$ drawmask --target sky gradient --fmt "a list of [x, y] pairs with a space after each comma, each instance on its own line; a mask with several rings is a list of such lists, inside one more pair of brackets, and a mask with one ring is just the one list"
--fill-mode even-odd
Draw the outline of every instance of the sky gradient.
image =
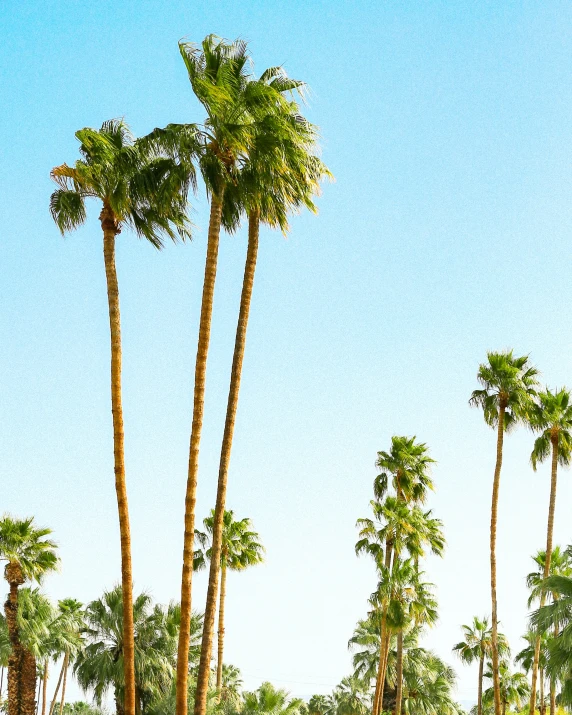
[[[176, 42], [183, 37], [198, 42], [208, 33], [249, 39], [257, 73], [278, 63], [312, 88], [306, 114], [322, 128], [323, 158], [337, 178], [319, 200], [320, 214], [294, 218], [289, 237], [263, 230], [229, 482], [228, 507], [252, 520], [267, 548], [267, 563], [229, 578], [225, 658], [242, 670], [247, 688], [267, 679], [301, 697], [328, 691], [351, 670], [347, 642], [377, 583], [372, 563], [354, 556], [356, 518], [368, 515], [377, 451], [388, 448], [392, 434], [413, 434], [430, 445], [437, 489], [430, 505], [445, 524], [448, 546], [444, 560], [429, 560], [426, 576], [437, 585], [441, 619], [425, 641], [458, 670], [458, 698], [468, 702], [476, 698], [476, 671], [455, 662], [450, 649], [461, 638], [460, 624], [490, 612], [487, 535], [496, 437], [467, 402], [487, 350], [509, 347], [530, 355], [549, 387], [572, 386], [569, 249], [572, 230], [572, 5], [564, 2], [289, 2], [104, 1], [84, 3], [5, 0], [0, 6], [1, 151], [0, 257], [0, 509], [53, 527], [63, 562], [61, 573], [47, 579], [46, 590], [54, 599], [73, 596], [87, 602], [119, 580], [119, 541], [113, 480], [107, 307], [98, 206], [92, 204], [86, 226], [63, 240], [49, 217], [50, 168], [78, 157], [74, 131], [121, 115], [138, 135], [169, 122], [201, 121], [204, 114], [192, 94]], [[135, 588], [149, 590], [160, 603], [178, 598], [182, 549], [183, 506], [208, 208], [202, 187], [193, 205], [194, 241], [158, 252], [125, 231], [118, 238], [117, 259], [122, 314], [126, 461], [132, 525]], [[532, 436], [522, 429], [507, 438], [501, 486], [498, 552], [500, 625], [516, 653], [526, 622], [525, 576], [531, 568], [530, 555], [544, 546], [549, 484], [548, 464], [533, 473], [529, 463]], [[202, 519], [213, 504], [246, 242], [245, 229], [221, 239], [200, 463], [198, 518]], [[570, 474], [561, 473], [554, 543], [569, 544]], [[203, 609], [207, 574], [195, 577], [194, 606]]]

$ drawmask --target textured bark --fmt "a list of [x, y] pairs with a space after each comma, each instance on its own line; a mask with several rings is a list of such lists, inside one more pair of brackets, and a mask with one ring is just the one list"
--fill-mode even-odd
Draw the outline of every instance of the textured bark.
[[494, 476], [491, 511], [490, 538], [491, 595], [492, 607], [492, 663], [494, 698], [495, 715], [501, 715], [500, 683], [499, 676], [498, 630], [497, 594], [496, 571], [496, 540], [498, 509], [498, 501], [503, 449], [504, 425], [504, 417], [507, 403], [501, 398], [499, 409], [496, 461]]
[[227, 568], [225, 560], [223, 557], [221, 569], [221, 582], [219, 602], [218, 644], [217, 666], [216, 687], [220, 694], [222, 687], [223, 654], [224, 648], [224, 637], [225, 631], [224, 627], [225, 611], [226, 584]]
[[67, 675], [69, 664], [69, 655], [67, 652], [64, 657], [63, 672], [62, 694], [61, 698], [60, 707], [60, 715], [63, 715], [65, 700], [65, 695], [67, 680]]
[[[545, 558], [543, 577], [545, 579], [549, 576], [553, 543], [553, 533], [557, 486], [558, 448], [558, 432], [554, 431], [551, 436], [552, 452], [551, 479], [551, 485], [547, 529], [547, 534]], [[529, 704], [529, 711], [533, 712], [536, 700], [536, 675], [539, 662], [541, 642], [541, 634], [538, 634], [535, 643], [535, 647], [532, 674], [532, 679]], [[541, 609], [545, 605], [546, 599], [546, 593], [542, 591], [540, 602]]]
[[403, 677], [403, 631], [400, 630], [397, 635], [397, 656], [396, 689], [396, 698], [395, 715], [401, 715], [402, 707]]
[[245, 349], [247, 327], [257, 258], [259, 229], [259, 216], [257, 212], [251, 212], [249, 216], [248, 245], [236, 335], [226, 416], [220, 459], [214, 520], [209, 577], [199, 669], [195, 697], [195, 715], [206, 715], [208, 684], [217, 599], [218, 583], [222, 541], [222, 535], [228, 474], [239, 394], [242, 368]]
[[479, 661], [479, 669], [478, 696], [477, 711], [477, 715], [482, 715], [482, 700], [483, 682], [484, 660], [484, 652], [481, 651], [481, 655]]
[[21, 653], [21, 694], [20, 715], [35, 715], [36, 711], [36, 689], [37, 675], [36, 662], [35, 658], [30, 651], [22, 646]]
[[58, 694], [63, 680], [64, 672], [64, 665], [62, 665], [52, 700], [50, 706], [49, 715], [53, 715], [57, 701]]
[[[190, 440], [188, 470], [185, 504], [183, 561], [181, 585], [181, 620], [178, 646], [176, 680], [176, 715], [187, 715], [188, 707], [188, 671], [192, 604], [192, 583], [196, 497], [199, 461], [199, 451], [203, 420], [207, 362], [210, 339], [210, 334], [219, 245], [223, 198], [222, 194], [212, 196], [211, 204], [207, 247], [195, 371], [192, 426]], [[207, 682], [210, 663], [207, 663]]]
[[24, 649], [21, 643], [17, 621], [18, 599], [18, 589], [25, 581], [20, 565], [16, 562], [9, 562], [5, 568], [5, 577], [9, 584], [9, 594], [5, 606], [5, 614], [11, 648], [8, 663], [8, 715], [22, 715], [22, 707], [24, 683], [23, 676], [23, 669]]
[[44, 673], [42, 685], [42, 715], [46, 715], [47, 693], [47, 687], [49, 671], [49, 660], [47, 657], [44, 662]]
[[135, 692], [134, 641], [131, 542], [124, 457], [124, 433], [121, 386], [122, 355], [119, 298], [119, 293], [115, 262], [115, 241], [120, 229], [111, 208], [105, 202], [100, 217], [104, 237], [104, 257], [107, 287], [111, 345], [111, 394], [113, 429], [115, 486], [117, 499], [121, 547], [121, 572], [123, 615], [123, 650], [125, 686], [124, 707], [126, 715], [135, 715]]

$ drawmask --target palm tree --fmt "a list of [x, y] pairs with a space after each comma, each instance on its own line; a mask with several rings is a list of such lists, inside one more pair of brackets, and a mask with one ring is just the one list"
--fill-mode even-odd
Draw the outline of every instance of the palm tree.
[[[487, 618], [474, 617], [471, 625], [462, 625], [464, 640], [456, 644], [453, 649], [464, 663], [468, 664], [479, 662], [477, 715], [482, 715], [483, 710], [482, 703], [484, 669], [485, 661], [491, 658], [492, 652], [492, 630], [489, 626]], [[508, 642], [503, 634], [497, 633], [499, 657], [507, 657], [511, 654]]]
[[386, 494], [391, 483], [399, 499], [412, 503], [421, 504], [425, 502], [428, 490], [432, 491], [434, 488], [430, 473], [431, 466], [436, 462], [429, 455], [427, 444], [416, 441], [416, 437], [398, 436], [392, 436], [390, 452], [380, 451], [376, 461], [376, 466], [383, 471], [376, 478], [374, 482], [374, 492], [376, 499], [381, 500]]
[[[207, 117], [201, 130], [197, 132], [199, 164], [211, 202], [207, 248], [195, 369], [193, 412], [185, 502], [183, 561], [181, 585], [181, 611], [182, 617], [178, 649], [177, 668], [176, 715], [186, 715], [187, 709], [189, 639], [191, 611], [191, 592], [194, 552], [195, 511], [200, 442], [203, 420], [205, 383], [221, 224], [225, 191], [237, 178], [238, 169], [250, 147], [255, 129], [255, 115], [260, 106], [265, 104], [265, 97], [248, 80], [249, 57], [246, 44], [240, 40], [230, 44], [213, 35], [208, 35], [199, 47], [192, 43], [180, 42], [179, 47], [194, 94], [204, 107]], [[208, 685], [209, 663], [203, 659], [200, 669], [196, 701], [205, 702]], [[172, 135], [178, 137], [178, 128], [173, 126]]]
[[277, 689], [270, 683], [264, 682], [255, 692], [248, 692], [244, 694], [242, 708], [240, 712], [244, 715], [300, 715], [304, 712], [305, 706], [304, 702], [300, 699], [294, 698], [289, 700], [289, 695], [285, 690]]
[[[507, 707], [514, 706], [519, 709], [522, 707], [523, 703], [529, 692], [529, 685], [525, 674], [519, 672], [515, 673], [511, 673], [509, 664], [505, 661], [500, 661], [499, 666], [499, 679], [500, 689], [501, 711], [502, 715], [506, 714]], [[494, 687], [486, 690], [483, 694], [483, 702], [486, 704], [494, 704], [495, 696]], [[489, 668], [484, 677], [493, 681], [494, 676], [494, 672]]]
[[[74, 672], [81, 687], [86, 690], [93, 689], [95, 703], [100, 706], [107, 691], [113, 689], [117, 715], [124, 715], [125, 684], [123, 662], [124, 655], [123, 604], [121, 590], [119, 586], [87, 605], [85, 613], [87, 626], [85, 633], [87, 644], [77, 658], [74, 667]], [[181, 619], [180, 608], [176, 603], [166, 608], [153, 604], [148, 594], [140, 594], [133, 602], [135, 637], [136, 707], [138, 713], [144, 713], [153, 701], [166, 694], [172, 685], [175, 669], [179, 627]], [[195, 613], [191, 623], [192, 632], [191, 647], [196, 646], [202, 625], [202, 618]]]
[[308, 711], [309, 715], [333, 715], [333, 705], [331, 695], [315, 694], [308, 700]]
[[118, 505], [121, 545], [121, 573], [123, 593], [124, 623], [125, 715], [135, 715], [135, 691], [132, 592], [131, 544], [124, 458], [124, 432], [121, 387], [121, 340], [119, 294], [115, 262], [115, 241], [125, 226], [130, 228], [157, 248], [162, 248], [162, 235], [183, 239], [189, 236], [189, 224], [186, 215], [188, 190], [192, 179], [190, 164], [175, 161], [161, 153], [156, 143], [148, 139], [134, 140], [126, 124], [121, 120], [111, 120], [103, 123], [100, 130], [85, 128], [76, 133], [82, 157], [71, 167], [65, 164], [52, 169], [51, 176], [59, 188], [53, 192], [50, 202], [51, 214], [62, 234], [78, 228], [86, 221], [86, 199], [93, 198], [101, 201], [102, 207], [99, 217], [103, 233], [104, 260], [106, 273], [111, 345], [111, 393], [113, 428], [115, 484]]
[[333, 691], [331, 699], [332, 703], [332, 712], [336, 715], [366, 715], [371, 706], [369, 690], [360, 679], [354, 676], [350, 676], [342, 679], [339, 684]]
[[8, 665], [11, 648], [7, 624], [4, 616], [0, 612], [0, 703], [2, 700], [2, 696], [4, 680], [4, 672]]
[[7, 562], [3, 573], [10, 586], [9, 596], [5, 604], [5, 614], [11, 647], [8, 665], [8, 715], [35, 715], [36, 668], [34, 655], [21, 642], [18, 618], [19, 587], [29, 580], [34, 580], [39, 583], [46, 574], [58, 567], [58, 559], [55, 552], [56, 544], [48, 538], [51, 533], [51, 529], [35, 527], [33, 517], [21, 520], [5, 515], [0, 521], [0, 559]]
[[[51, 626], [52, 634], [50, 648], [51, 652], [57, 657], [63, 655], [63, 661], [58, 682], [54, 694], [48, 715], [53, 715], [55, 708], [60, 685], [62, 689], [59, 711], [59, 715], [62, 715], [65, 704], [65, 695], [69, 665], [78, 654], [83, 644], [82, 633], [85, 627], [83, 608], [83, 604], [75, 599], [70, 598], [59, 601], [58, 606], [58, 614]], [[45, 683], [47, 680], [47, 666], [46, 668]], [[46, 666], [48, 659], [46, 657]]]
[[[218, 652], [216, 686], [219, 692], [222, 686], [224, 637], [225, 631], [224, 624], [227, 570], [240, 571], [262, 562], [264, 557], [264, 548], [260, 542], [258, 534], [252, 530], [252, 524], [249, 518], [235, 520], [233, 511], [226, 510], [224, 514], [222, 537], [222, 545], [219, 561], [219, 567], [221, 572], [219, 606]], [[211, 560], [212, 556], [213, 533], [215, 525], [215, 512], [213, 508], [209, 517], [203, 519], [204, 533], [196, 529], [195, 536], [201, 547], [195, 553], [194, 570], [203, 570], [206, 566], [206, 562]]]
[[496, 576], [496, 540], [498, 500], [502, 462], [504, 434], [519, 423], [529, 417], [537, 383], [536, 377], [539, 372], [530, 365], [528, 356], [514, 357], [512, 349], [504, 352], [488, 352], [487, 357], [488, 362], [480, 365], [477, 378], [483, 388], [473, 391], [469, 404], [483, 408], [485, 423], [497, 429], [497, 445], [492, 497], [490, 535], [491, 593], [492, 611], [492, 667], [495, 715], [501, 715], [501, 707], [499, 673], [497, 593]]
[[[558, 463], [562, 466], [569, 466], [572, 454], [572, 406], [570, 402], [570, 393], [565, 388], [553, 393], [547, 388], [545, 392], [539, 393], [538, 398], [530, 417], [531, 426], [542, 433], [536, 440], [531, 456], [532, 465], [535, 472], [538, 464], [544, 461], [551, 454], [552, 458], [551, 473], [551, 483], [543, 577], [546, 579], [550, 574], [555, 509], [556, 501]], [[536, 701], [536, 677], [540, 652], [540, 634], [538, 634], [535, 646], [534, 661], [532, 669], [532, 679], [529, 707], [532, 713], [533, 705]], [[545, 604], [546, 593], [542, 591], [541, 595], [540, 606]]]
[[271, 68], [257, 81], [249, 81], [247, 88], [251, 93], [256, 86], [255, 96], [269, 97], [271, 103], [256, 111], [256, 122], [247, 157], [235, 182], [226, 189], [222, 215], [226, 227], [232, 230], [238, 226], [242, 210], [248, 215], [248, 245], [235, 342], [224, 430], [220, 456], [212, 547], [215, 557], [211, 562], [205, 614], [205, 626], [195, 705], [196, 715], [204, 715], [206, 692], [206, 677], [211, 655], [218, 586], [218, 559], [222, 546], [222, 534], [230, 460], [238, 402], [248, 323], [258, 251], [260, 222], [286, 231], [288, 226], [287, 218], [289, 211], [305, 206], [315, 211], [313, 196], [318, 192], [320, 180], [331, 174], [316, 155], [317, 129], [300, 116], [298, 106], [294, 101], [287, 101], [283, 95], [301, 87], [301, 82], [289, 79], [281, 68]]
[[221, 702], [237, 706], [240, 700], [240, 695], [243, 683], [240, 671], [237, 667], [229, 664], [223, 664], [222, 671], [222, 681], [220, 690], [221, 694]]

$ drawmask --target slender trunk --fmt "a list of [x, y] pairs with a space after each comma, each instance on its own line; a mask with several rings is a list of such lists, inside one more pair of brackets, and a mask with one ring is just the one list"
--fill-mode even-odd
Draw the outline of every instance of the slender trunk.
[[[384, 682], [386, 667], [385, 661], [386, 657], [386, 651], [385, 647], [387, 626], [386, 628], [387, 610], [387, 606], [384, 605], [383, 608], [380, 635], [380, 655], [377, 675], [375, 693], [372, 711], [372, 715], [379, 715], [382, 709], [383, 692], [384, 688]], [[393, 546], [391, 540], [388, 538], [385, 545], [384, 567], [388, 570], [390, 569]]]
[[135, 692], [134, 641], [131, 542], [124, 458], [124, 433], [121, 386], [121, 373], [122, 359], [119, 294], [115, 262], [115, 241], [120, 229], [110, 207], [105, 203], [100, 218], [104, 239], [104, 257], [107, 287], [111, 345], [111, 396], [113, 431], [115, 487], [117, 499], [121, 547], [121, 573], [123, 616], [123, 653], [125, 686], [124, 691], [124, 706], [126, 715], [135, 715]]
[[216, 681], [216, 687], [220, 694], [222, 687], [223, 653], [224, 647], [224, 633], [225, 635], [224, 623], [226, 588], [226, 584], [227, 568], [225, 559], [223, 559], [221, 569], [221, 582], [219, 602], [218, 644], [217, 674]]
[[397, 668], [396, 679], [396, 698], [395, 715], [401, 715], [402, 705], [403, 675], [403, 631], [399, 630], [397, 636], [397, 660], [396, 664]]
[[9, 594], [5, 606], [5, 614], [11, 648], [8, 663], [8, 715], [21, 715], [22, 711], [23, 689], [23, 665], [24, 649], [21, 644], [17, 620], [18, 602], [18, 587], [24, 583], [24, 579], [20, 565], [16, 562], [9, 562], [5, 568], [5, 577], [9, 584]]
[[64, 658], [63, 671], [63, 676], [62, 691], [60, 707], [60, 715], [63, 715], [64, 710], [65, 698], [65, 693], [67, 681], [67, 673], [69, 665], [69, 655], [70, 654], [66, 653]]
[[257, 212], [251, 212], [249, 216], [248, 246], [237, 327], [225, 424], [219, 466], [219, 472], [213, 529], [212, 549], [200, 660], [195, 697], [195, 715], [206, 715], [208, 682], [217, 598], [219, 570], [222, 542], [222, 534], [228, 474], [232, 443], [240, 386], [242, 366], [245, 349], [246, 336], [258, 247], [259, 223], [259, 216]]
[[49, 669], [49, 660], [50, 659], [46, 658], [44, 664], [43, 688], [42, 693], [42, 715], [46, 715], [47, 693], [47, 688]]
[[[551, 480], [551, 485], [547, 529], [547, 534], [545, 560], [543, 578], [545, 579], [549, 576], [552, 550], [553, 544], [553, 533], [557, 486], [558, 446], [558, 433], [553, 433], [551, 437], [552, 451]], [[529, 711], [533, 713], [536, 700], [536, 674], [539, 662], [541, 642], [541, 633], [536, 636], [529, 706]], [[542, 591], [540, 601], [541, 608], [545, 605], [546, 597], [546, 592]]]
[[550, 679], [550, 715], [555, 715], [556, 711], [556, 688], [555, 683], [553, 679]]
[[2, 697], [3, 684], [4, 678], [4, 667], [3, 665], [0, 669], [0, 701]]
[[542, 668], [539, 668], [539, 686], [540, 706], [539, 711], [540, 709], [540, 715], [545, 715], [546, 710], [545, 706], [544, 683], [544, 672]]
[[40, 699], [40, 691], [42, 683], [43, 678], [41, 677], [39, 678], [38, 679], [38, 685], [36, 697], [35, 711], [36, 715], [38, 715], [38, 711]]
[[50, 706], [49, 715], [53, 715], [57, 701], [59, 690], [63, 680], [64, 675], [64, 671], [65, 659], [62, 665], [54, 693]]
[[386, 634], [384, 648], [383, 660], [380, 684], [380, 689], [378, 707], [376, 715], [380, 715], [383, 710], [383, 703], [388, 665], [389, 652], [391, 644], [392, 634], [390, 629], [386, 627]]
[[499, 410], [496, 463], [495, 467], [491, 509], [490, 542], [491, 590], [492, 612], [492, 663], [494, 698], [495, 715], [501, 715], [500, 683], [499, 676], [498, 630], [497, 595], [496, 570], [496, 541], [497, 523], [498, 501], [503, 448], [505, 405], [501, 398]]
[[[192, 575], [193, 571], [195, 514], [200, 442], [203, 420], [207, 362], [210, 338], [210, 333], [217, 265], [222, 211], [223, 194], [212, 194], [204, 278], [195, 371], [192, 426], [190, 440], [187, 484], [185, 502], [183, 561], [181, 587], [181, 620], [178, 645], [176, 681], [176, 715], [187, 715], [188, 707], [188, 673], [192, 600]], [[208, 683], [208, 662], [206, 677]]]
[[479, 677], [478, 686], [478, 694], [477, 715], [482, 715], [482, 694], [483, 682], [484, 660], [484, 654], [481, 650], [481, 654], [479, 662], [479, 672], [478, 679]]

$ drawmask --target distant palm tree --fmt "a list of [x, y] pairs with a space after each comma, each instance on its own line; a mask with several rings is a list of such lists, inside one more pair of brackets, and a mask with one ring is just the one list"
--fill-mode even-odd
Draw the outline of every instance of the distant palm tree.
[[339, 684], [333, 691], [332, 696], [332, 708], [334, 715], [366, 715], [371, 707], [371, 696], [369, 690], [360, 679], [354, 676], [350, 676], [342, 679]]
[[[65, 696], [68, 670], [70, 664], [78, 654], [83, 644], [82, 633], [85, 627], [83, 604], [75, 599], [70, 598], [59, 601], [58, 606], [58, 613], [51, 626], [52, 635], [50, 645], [50, 649], [53, 655], [57, 657], [63, 655], [63, 663], [48, 715], [52, 715], [55, 709], [57, 696], [61, 684], [62, 690], [61, 699], [59, 707], [59, 714], [62, 715], [65, 704]], [[47, 666], [44, 681], [47, 682]]]
[[[552, 459], [551, 472], [551, 483], [543, 579], [550, 575], [555, 510], [556, 500], [558, 463], [562, 466], [569, 466], [572, 455], [572, 408], [569, 391], [564, 388], [554, 393], [547, 388], [545, 392], [539, 393], [537, 403], [531, 413], [530, 422], [533, 429], [541, 432], [540, 436], [536, 439], [531, 456], [532, 465], [535, 471], [538, 463], [543, 462], [551, 454]], [[536, 681], [541, 642], [539, 633], [535, 645], [534, 661], [532, 669], [532, 680], [529, 707], [532, 713], [533, 705], [536, 701]], [[540, 602], [541, 607], [545, 604], [546, 593], [542, 591]]]
[[528, 420], [533, 404], [533, 398], [536, 394], [537, 378], [538, 371], [529, 364], [528, 356], [515, 357], [512, 350], [501, 352], [488, 352], [487, 363], [480, 364], [477, 377], [483, 389], [474, 390], [468, 404], [483, 408], [485, 423], [497, 429], [497, 438], [496, 461], [493, 483], [490, 534], [491, 593], [492, 611], [492, 667], [495, 715], [501, 715], [501, 707], [499, 671], [497, 594], [496, 571], [496, 543], [498, 500], [502, 462], [504, 434], [520, 422]]
[[331, 695], [315, 694], [308, 700], [308, 711], [309, 715], [333, 715], [333, 705]]
[[5, 614], [11, 646], [8, 667], [8, 715], [35, 715], [36, 675], [36, 665], [34, 655], [21, 641], [18, 617], [19, 587], [31, 579], [40, 583], [44, 575], [57, 568], [56, 544], [48, 538], [52, 532], [48, 529], [35, 527], [33, 518], [18, 520], [6, 514], [0, 521], [0, 559], [7, 562], [4, 573], [10, 589], [8, 599], [5, 604]]
[[417, 442], [416, 437], [398, 436], [392, 436], [390, 452], [378, 451], [376, 466], [383, 471], [374, 480], [374, 493], [377, 500], [384, 498], [391, 483], [398, 497], [408, 503], [423, 504], [426, 500], [428, 491], [432, 491], [434, 488], [430, 473], [431, 466], [436, 462], [429, 455], [428, 447], [425, 443]]
[[296, 698], [290, 699], [287, 691], [275, 688], [272, 684], [265, 682], [256, 691], [244, 693], [242, 707], [240, 711], [243, 715], [302, 715], [305, 710], [305, 703], [300, 699]]
[[[225, 606], [227, 570], [240, 571], [262, 562], [264, 557], [264, 548], [261, 543], [259, 535], [252, 530], [252, 524], [249, 518], [235, 520], [233, 511], [226, 510], [224, 514], [221, 549], [219, 563], [221, 575], [220, 582], [219, 611], [218, 650], [216, 688], [220, 691], [222, 687], [223, 671], [223, 659], [225, 624]], [[215, 514], [213, 509], [210, 514], [203, 522], [205, 532], [196, 530], [196, 539], [202, 548], [195, 551], [194, 570], [200, 570], [206, 567], [206, 562], [211, 560], [213, 532], [215, 525]]]
[[53, 168], [51, 176], [58, 186], [51, 196], [50, 207], [52, 216], [62, 234], [78, 228], [86, 221], [86, 199], [92, 198], [101, 202], [102, 208], [99, 217], [103, 234], [103, 247], [107, 286], [111, 344], [111, 393], [113, 428], [115, 484], [119, 515], [124, 621], [125, 715], [135, 715], [135, 692], [132, 591], [131, 543], [124, 459], [124, 432], [121, 387], [121, 365], [122, 361], [119, 292], [115, 261], [115, 240], [125, 226], [130, 228], [157, 248], [162, 247], [162, 236], [185, 238], [189, 236], [189, 224], [186, 215], [188, 190], [192, 179], [190, 164], [179, 163], [159, 151], [157, 143], [148, 139], [134, 140], [126, 124], [121, 119], [104, 122], [100, 130], [85, 128], [76, 133], [82, 157], [72, 167], [66, 164]]
[[[111, 591], [105, 592], [101, 598], [88, 604], [85, 614], [87, 625], [85, 633], [86, 645], [76, 659], [74, 671], [81, 688], [93, 690], [95, 702], [100, 707], [106, 693], [111, 689], [114, 694], [117, 715], [124, 715], [125, 685], [123, 663], [124, 654], [123, 605], [121, 590], [119, 586]], [[143, 714], [152, 702], [168, 692], [172, 684], [175, 670], [180, 614], [179, 606], [173, 603], [167, 608], [153, 604], [149, 595], [141, 594], [134, 601], [136, 701], [137, 712]], [[191, 647], [197, 642], [202, 624], [202, 618], [195, 614], [191, 623], [192, 634]]]
[[[509, 664], [505, 661], [500, 661], [499, 666], [500, 699], [501, 701], [501, 715], [506, 715], [507, 708], [513, 706], [520, 710], [525, 700], [529, 693], [529, 685], [525, 673], [511, 673]], [[495, 697], [494, 688], [489, 688], [483, 694], [483, 702], [487, 705], [493, 705]], [[490, 667], [485, 674], [485, 678], [492, 680], [495, 675]]]
[[[492, 652], [492, 632], [487, 618], [474, 617], [471, 625], [463, 625], [464, 640], [455, 645], [453, 649], [464, 663], [468, 664], [479, 662], [477, 715], [482, 715], [483, 710], [482, 703], [484, 668], [486, 660], [491, 658]], [[497, 633], [499, 657], [507, 657], [511, 654], [508, 642], [503, 634]]]

